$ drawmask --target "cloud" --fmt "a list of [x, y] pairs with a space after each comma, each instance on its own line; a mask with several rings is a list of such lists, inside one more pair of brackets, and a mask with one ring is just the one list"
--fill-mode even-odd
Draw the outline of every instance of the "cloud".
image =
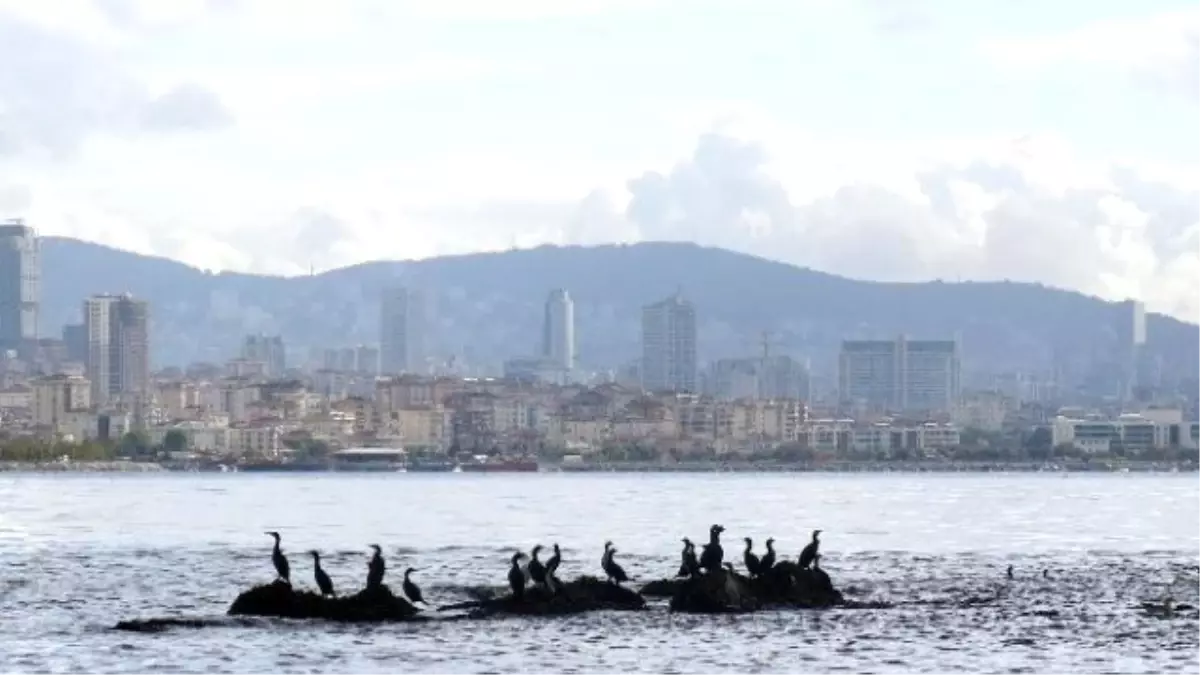
[[145, 84], [132, 75], [117, 51], [96, 45], [70, 31], [52, 29], [34, 17], [25, 18], [0, 11], [0, 44], [4, 45], [6, 64], [0, 71], [0, 158], [27, 155], [64, 159], [73, 155], [88, 136], [96, 133], [135, 134], [148, 128], [161, 131], [194, 130], [227, 124], [231, 117], [214, 94], [196, 85], [183, 83], [160, 97], [153, 96]]
[[217, 129], [232, 124], [234, 118], [214, 93], [195, 84], [183, 84], [162, 95], [144, 103], [141, 110], [142, 124], [146, 129], [160, 131]]
[[1039, 70], [1047, 66], [1080, 65], [1102, 68], [1128, 78], [1140, 85], [1163, 92], [1181, 95], [1194, 101], [1200, 99], [1200, 7], [1142, 17], [1100, 20], [1066, 32], [1041, 36], [1016, 36], [988, 40], [982, 44], [983, 53], [999, 66], [1022, 71]]

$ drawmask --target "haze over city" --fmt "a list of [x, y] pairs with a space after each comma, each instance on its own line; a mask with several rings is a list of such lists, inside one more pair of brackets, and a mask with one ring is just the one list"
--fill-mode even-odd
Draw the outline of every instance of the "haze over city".
[[1200, 261], [1197, 38], [1200, 12], [1192, 2], [831, 2], [697, 3], [579, 0], [488, 2], [2, 1], [0, 35], [9, 65], [0, 74], [0, 217], [22, 217], [43, 236], [67, 236], [169, 257], [207, 269], [294, 275], [366, 261], [555, 244], [688, 240], [859, 278], [878, 280], [1003, 279], [1037, 281], [1114, 300], [1141, 299], [1148, 309], [1195, 322]]

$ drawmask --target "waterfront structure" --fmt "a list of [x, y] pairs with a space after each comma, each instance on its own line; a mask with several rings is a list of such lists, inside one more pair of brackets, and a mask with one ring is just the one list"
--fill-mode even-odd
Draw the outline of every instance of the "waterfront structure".
[[150, 351], [148, 327], [148, 302], [132, 298], [129, 294], [119, 295], [95, 295], [83, 303], [84, 322], [88, 345], [86, 371], [91, 384], [91, 397], [93, 405], [103, 405], [117, 396], [144, 401], [150, 392]]
[[14, 350], [22, 354], [28, 353], [36, 339], [40, 297], [40, 247], [35, 231], [21, 219], [0, 222], [0, 351]]
[[277, 378], [282, 377], [286, 369], [286, 350], [281, 335], [269, 336], [261, 334], [245, 335], [241, 352], [241, 359], [263, 363], [263, 373], [270, 378]]
[[692, 393], [697, 391], [697, 360], [696, 345], [697, 341], [696, 314], [694, 305], [678, 293], [671, 297], [643, 308], [641, 378], [643, 390], [654, 392], [669, 391]]
[[381, 371], [385, 374], [418, 373], [424, 371], [426, 340], [426, 305], [424, 293], [410, 288], [398, 287], [385, 290], [381, 302], [380, 329], [380, 349]]
[[1052, 444], [1056, 446], [1067, 444], [1090, 454], [1107, 454], [1118, 450], [1125, 455], [1135, 455], [1146, 450], [1157, 448], [1197, 448], [1200, 443], [1200, 423], [1183, 420], [1182, 411], [1174, 409], [1166, 410], [1149, 409], [1138, 413], [1125, 413], [1111, 419], [1098, 415], [1086, 415], [1078, 417], [1059, 415], [1054, 418], [1050, 425]]
[[841, 401], [875, 410], [902, 412], [916, 411], [929, 412], [953, 412], [958, 406], [961, 396], [960, 382], [961, 364], [960, 350], [957, 340], [911, 340], [901, 336], [894, 340], [843, 340], [839, 360], [839, 393]]
[[566, 289], [557, 289], [551, 292], [545, 304], [542, 349], [542, 356], [567, 374], [575, 368], [575, 343], [574, 304]]

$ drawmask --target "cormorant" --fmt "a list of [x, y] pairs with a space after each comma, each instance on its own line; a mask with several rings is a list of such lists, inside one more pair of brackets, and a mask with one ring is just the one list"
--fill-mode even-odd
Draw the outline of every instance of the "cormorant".
[[604, 555], [602, 558], [602, 568], [610, 582], [614, 582], [618, 585], [622, 582], [629, 580], [623, 568], [614, 560], [614, 556], [617, 551], [616, 547], [612, 547], [611, 542], [606, 542], [606, 547]]
[[749, 536], [743, 539], [746, 545], [744, 553], [744, 563], [746, 567], [748, 576], [753, 577], [757, 576], [760, 571], [760, 561], [757, 555], [752, 552], [752, 540]]
[[720, 534], [725, 530], [720, 524], [713, 524], [710, 529], [710, 542], [704, 546], [699, 562], [701, 567], [710, 573], [721, 569], [723, 561], [723, 550], [719, 541]]
[[287, 559], [281, 550], [280, 545], [281, 538], [279, 533], [274, 531], [265, 532], [274, 538], [274, 547], [272, 553], [272, 562], [277, 572], [278, 578], [290, 585], [290, 567]]
[[546, 585], [546, 577], [547, 575], [545, 566], [539, 561], [538, 556], [543, 547], [539, 544], [534, 546], [531, 552], [531, 559], [527, 567], [530, 578], [533, 583], [544, 586]]
[[381, 550], [380, 546], [373, 544], [369, 546], [375, 551], [368, 564], [367, 589], [373, 589], [381, 586], [384, 578], [386, 567], [385, 562], [381, 554]]
[[408, 600], [412, 603], [418, 603], [427, 604], [423, 599], [422, 594], [420, 589], [410, 578], [411, 573], [417, 571], [410, 567], [405, 570], [402, 589]]
[[822, 531], [818, 529], [813, 531], [812, 540], [802, 551], [799, 558], [799, 566], [802, 570], [808, 568], [812, 563], [819, 550], [819, 535]]
[[1043, 577], [1044, 579], [1048, 579], [1048, 569], [1043, 569]]
[[773, 546], [774, 542], [774, 538], [768, 538], [765, 543], [766, 551], [759, 562], [759, 574], [761, 575], [770, 571], [774, 566], [776, 558], [776, 554]]
[[545, 566], [546, 575], [549, 578], [554, 576], [561, 562], [561, 551], [559, 546], [556, 542], [553, 546], [554, 553], [551, 558], [549, 558]]
[[1014, 569], [1011, 564], [1007, 566], [1006, 574], [1008, 579], [1012, 580], [1014, 577]]
[[514, 597], [518, 601], [522, 599], [525, 587], [525, 575], [520, 565], [520, 560], [525, 554], [518, 552], [511, 557], [511, 567], [508, 576], [508, 581]]
[[698, 571], [699, 566], [696, 556], [693, 542], [685, 536], [682, 540], [684, 547], [681, 554], [681, 565], [676, 577], [685, 577], [694, 576]]
[[314, 577], [322, 596], [336, 596], [331, 580], [327, 573], [321, 568], [320, 561], [320, 555], [318, 551], [314, 550], [309, 552], [313, 558], [314, 564]]

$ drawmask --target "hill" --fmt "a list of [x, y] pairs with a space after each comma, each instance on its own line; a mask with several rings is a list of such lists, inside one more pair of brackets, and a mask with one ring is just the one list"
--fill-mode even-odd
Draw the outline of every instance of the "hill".
[[[181, 364], [194, 360], [221, 361], [235, 354], [243, 334], [251, 332], [281, 333], [296, 357], [306, 349], [378, 342], [378, 298], [383, 288], [403, 283], [430, 291], [437, 318], [431, 341], [442, 355], [454, 354], [472, 364], [490, 364], [535, 351], [540, 336], [542, 304], [550, 288], [567, 287], [575, 301], [580, 359], [584, 365], [613, 367], [635, 359], [639, 352], [640, 308], [679, 289], [698, 306], [701, 359], [758, 353], [762, 331], [771, 331], [774, 351], [812, 359], [814, 371], [832, 371], [837, 342], [844, 337], [890, 337], [903, 332], [915, 338], [944, 338], [958, 333], [963, 341], [965, 368], [973, 370], [1076, 368], [1113, 354], [1120, 306], [1080, 294], [1033, 284], [1009, 282], [921, 283], [881, 283], [853, 280], [728, 251], [681, 243], [653, 243], [591, 247], [551, 247], [400, 262], [371, 262], [307, 277], [287, 278], [231, 273], [212, 274], [166, 259], [139, 255], [77, 240], [49, 237], [43, 240], [43, 334], [56, 335], [62, 323], [79, 319], [81, 299], [95, 292], [130, 292], [151, 301], [155, 365]], [[1148, 351], [1159, 358], [1166, 373], [1197, 373], [1198, 327], [1161, 315], [1147, 315]]]

